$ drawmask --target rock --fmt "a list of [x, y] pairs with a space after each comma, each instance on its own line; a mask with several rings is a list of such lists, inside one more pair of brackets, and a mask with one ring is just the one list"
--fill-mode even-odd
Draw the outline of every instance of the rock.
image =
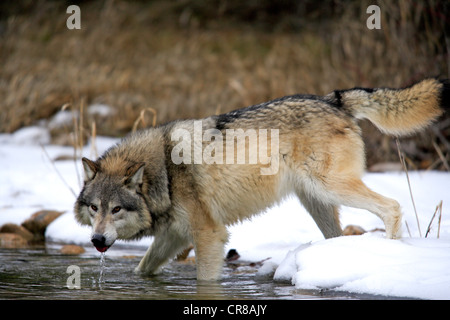
[[0, 247], [15, 248], [20, 248], [45, 241], [45, 232], [48, 225], [62, 214], [63, 212], [47, 210], [42, 210], [34, 214], [20, 225], [8, 223], [0, 227], [0, 237], [1, 235]]
[[182, 260], [176, 260], [177, 262], [178, 263], [186, 265], [195, 265], [196, 263], [195, 256], [193, 257], [187, 257], [186, 259]]
[[33, 240], [34, 236], [31, 232], [22, 226], [20, 226], [16, 224], [11, 223], [7, 223], [0, 227], [0, 233], [11, 233], [16, 234], [22, 237], [25, 241], [29, 241]]
[[227, 254], [226, 258], [224, 259], [228, 262], [237, 260], [241, 257], [240, 256], [236, 249], [230, 249]]
[[48, 225], [62, 214], [65, 212], [49, 210], [43, 210], [35, 213], [28, 219], [22, 223], [22, 226], [31, 232], [34, 236], [33, 241], [38, 242], [45, 241], [45, 231]]
[[183, 264], [194, 265], [195, 265], [195, 257], [189, 257], [189, 254], [194, 247], [192, 246], [194, 245], [190, 245], [190, 246], [178, 254], [175, 260], [179, 263]]
[[178, 254], [176, 258], [177, 261], [182, 261], [187, 259], [190, 252], [194, 247], [192, 246], [194, 245], [190, 245], [190, 246]]
[[355, 235], [361, 235], [367, 232], [361, 227], [356, 225], [349, 225], [344, 228], [343, 233], [344, 236]]
[[67, 255], [77, 255], [81, 254], [85, 252], [85, 250], [83, 247], [76, 245], [64, 245], [60, 250], [61, 253]]
[[13, 233], [0, 233], [0, 247], [3, 248], [23, 248], [28, 246], [28, 241], [21, 236], [21, 235]]

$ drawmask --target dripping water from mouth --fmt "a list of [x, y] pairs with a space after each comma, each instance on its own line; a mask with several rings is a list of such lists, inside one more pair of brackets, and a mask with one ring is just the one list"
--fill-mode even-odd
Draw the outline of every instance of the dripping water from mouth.
[[105, 252], [101, 252], [100, 257], [100, 271], [98, 280], [98, 284], [100, 291], [102, 288], [102, 286], [105, 282], [104, 278], [105, 262]]

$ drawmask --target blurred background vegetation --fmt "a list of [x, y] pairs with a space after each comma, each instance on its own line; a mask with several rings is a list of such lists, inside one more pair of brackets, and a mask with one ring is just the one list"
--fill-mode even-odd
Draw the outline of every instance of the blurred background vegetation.
[[[104, 104], [112, 107], [110, 114], [100, 117], [82, 111], [84, 132], [88, 135], [95, 120], [98, 135], [124, 136], [137, 123], [140, 127], [152, 124], [152, 112], [142, 112], [152, 107], [157, 113], [157, 125], [175, 119], [205, 117], [295, 93], [326, 94], [333, 90], [355, 87], [402, 87], [426, 77], [450, 78], [450, 0], [353, 1], [333, 0], [318, 1], [270, 0], [201, 0], [153, 1], [95, 0], [89, 1], [24, 0], [0, 2], [0, 132], [13, 132], [21, 127], [35, 124], [56, 114], [65, 104], [67, 109], [82, 110], [93, 104]], [[450, 157], [450, 118], [448, 114], [431, 128], [413, 137], [401, 138], [403, 148], [412, 168], [447, 170]], [[399, 161], [394, 138], [382, 136], [370, 123], [363, 121], [369, 167], [380, 162]], [[68, 30], [66, 7], [75, 3], [81, 7], [81, 30]], [[377, 4], [381, 10], [381, 29], [369, 30], [366, 25], [368, 17], [367, 6]], [[61, 143], [60, 132], [53, 130], [53, 139]], [[69, 126], [65, 132], [76, 129]]]

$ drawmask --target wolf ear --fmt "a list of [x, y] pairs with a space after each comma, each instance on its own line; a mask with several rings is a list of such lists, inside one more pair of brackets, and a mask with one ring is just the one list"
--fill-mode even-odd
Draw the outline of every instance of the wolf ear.
[[128, 168], [126, 172], [126, 176], [128, 177], [125, 182], [126, 186], [132, 189], [137, 189], [143, 184], [143, 180], [144, 168], [145, 163], [136, 163]]
[[82, 162], [84, 170], [84, 182], [87, 182], [91, 180], [95, 177], [95, 175], [99, 170], [99, 166], [94, 162], [84, 157], [82, 158]]

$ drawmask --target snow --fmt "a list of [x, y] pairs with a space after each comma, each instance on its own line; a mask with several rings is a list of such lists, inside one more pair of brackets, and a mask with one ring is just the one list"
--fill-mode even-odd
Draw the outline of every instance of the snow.
[[55, 114], [49, 121], [47, 125], [47, 127], [51, 130], [62, 128], [69, 125], [73, 123], [74, 119], [79, 117], [79, 112], [77, 111], [61, 110]]
[[106, 117], [110, 115], [115, 114], [115, 109], [109, 106], [110, 105], [100, 104], [93, 104], [88, 107], [88, 114], [93, 115], [97, 115], [102, 117]]
[[276, 271], [274, 276], [275, 280], [291, 280], [296, 287], [306, 289], [331, 288], [335, 290], [363, 293], [380, 294], [403, 297], [412, 297], [428, 299], [450, 299], [450, 244], [446, 241], [434, 239], [405, 238], [401, 240], [388, 240], [379, 235], [365, 234], [361, 236], [351, 236], [319, 241], [313, 244], [305, 244], [289, 252]]
[[[443, 172], [409, 172], [413, 193], [419, 217], [420, 231], [417, 224], [405, 174], [401, 172], [379, 173], [366, 173], [363, 178], [364, 182], [375, 191], [400, 201], [404, 215], [403, 238], [399, 240], [387, 240], [381, 231], [367, 233], [361, 236], [349, 236], [325, 240], [314, 222], [295, 197], [289, 198], [258, 216], [229, 228], [230, 238], [226, 250], [236, 248], [243, 260], [260, 261], [267, 259], [257, 273], [261, 276], [273, 277], [275, 281], [287, 281], [298, 289], [323, 289], [390, 296], [430, 299], [450, 299], [450, 213], [448, 207], [450, 200], [450, 174]], [[73, 148], [49, 145], [49, 136], [43, 127], [35, 126], [10, 134], [0, 134], [0, 225], [9, 222], [20, 224], [34, 212], [44, 209], [66, 211], [47, 228], [46, 236], [49, 240], [89, 245], [90, 229], [77, 224], [72, 213], [76, 196], [81, 189], [81, 162], [72, 160], [49, 161], [60, 156], [72, 157], [74, 153]], [[341, 225], [356, 224], [368, 230], [385, 228], [382, 221], [368, 211], [344, 207], [341, 211]], [[119, 140], [106, 137], [97, 137], [96, 146], [100, 154]], [[442, 217], [439, 230], [438, 217], [434, 218], [428, 238], [424, 236], [437, 206], [442, 199], [443, 203]], [[151, 244], [153, 238], [146, 238], [140, 241], [125, 243], [139, 247], [146, 247]], [[92, 157], [92, 148], [88, 145], [82, 151], [83, 156]]]
[[44, 128], [37, 126], [28, 127], [22, 128], [13, 133], [10, 137], [10, 141], [18, 145], [27, 145], [44, 144], [48, 144], [50, 141], [50, 135], [49, 131]]

